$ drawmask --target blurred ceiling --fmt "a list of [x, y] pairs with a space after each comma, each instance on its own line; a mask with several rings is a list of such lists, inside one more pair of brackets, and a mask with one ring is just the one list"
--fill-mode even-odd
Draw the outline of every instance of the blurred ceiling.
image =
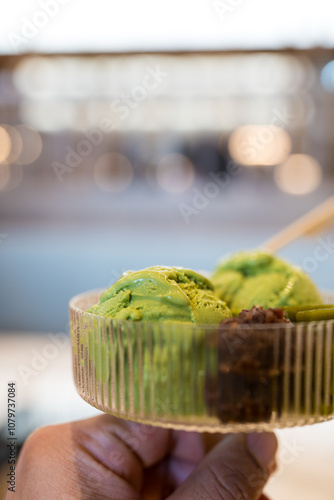
[[333, 9], [331, 0], [282, 0], [278, 2], [269, 2], [265, 0], [199, 0], [195, 2], [191, 0], [171, 0], [167, 3], [150, 0], [129, 0], [121, 2], [113, 0], [43, 0], [18, 0], [6, 4], [6, 11], [0, 22], [0, 53], [5, 54], [32, 52], [72, 52], [166, 50], [243, 49], [273, 49], [289, 47], [306, 48], [317, 46], [334, 47], [334, 32], [332, 28], [332, 15]]

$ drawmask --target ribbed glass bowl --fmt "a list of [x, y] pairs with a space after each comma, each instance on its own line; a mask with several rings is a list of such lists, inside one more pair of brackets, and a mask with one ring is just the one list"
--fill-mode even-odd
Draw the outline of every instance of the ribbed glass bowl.
[[[334, 320], [294, 324], [242, 325], [233, 329], [210, 325], [201, 326], [181, 323], [161, 322], [154, 323], [122, 321], [101, 317], [85, 311], [98, 302], [102, 290], [80, 294], [70, 301], [70, 324], [75, 385], [81, 397], [96, 408], [122, 418], [170, 428], [214, 432], [244, 432], [310, 424], [334, 418]], [[334, 294], [326, 293], [326, 303], [334, 303]]]

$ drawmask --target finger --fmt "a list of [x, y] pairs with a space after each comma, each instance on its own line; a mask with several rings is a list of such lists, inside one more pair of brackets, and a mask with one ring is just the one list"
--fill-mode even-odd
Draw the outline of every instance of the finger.
[[88, 450], [92, 457], [111, 471], [131, 485], [137, 492], [141, 491], [143, 483], [143, 473], [145, 469], [149, 468], [162, 461], [169, 453], [173, 446], [172, 431], [165, 429], [124, 420], [106, 414], [94, 418], [78, 422], [74, 428], [76, 432], [75, 441]]
[[[222, 439], [222, 435], [218, 434], [205, 435], [200, 433], [185, 431], [172, 431], [114, 418], [107, 415], [101, 417], [100, 424], [113, 440], [109, 457], [114, 457], [118, 463], [108, 461], [104, 461], [105, 465], [124, 478], [134, 486], [138, 492], [143, 481], [137, 479], [142, 476], [138, 470], [139, 465], [144, 471], [144, 489], [149, 488], [151, 498], [162, 498], [161, 491], [171, 491], [184, 481], [203, 459], [209, 449]], [[161, 478], [156, 482], [155, 495], [151, 493], [152, 483], [152, 477]], [[102, 437], [100, 441], [102, 453], [106, 450]], [[94, 434], [94, 442], [100, 437]], [[97, 456], [102, 460], [101, 454]]]
[[200, 433], [185, 431], [174, 431], [173, 436], [173, 446], [170, 455], [168, 467], [168, 482], [172, 491], [178, 487], [193, 471], [211, 449], [219, 442], [226, 438], [227, 435], [216, 433], [218, 434], [208, 433]]
[[150, 425], [146, 425], [117, 418], [106, 414], [99, 417], [95, 417], [92, 422], [99, 418], [98, 424], [103, 432], [102, 441], [104, 438], [109, 439], [112, 435], [124, 444], [131, 453], [133, 458], [139, 460], [142, 467], [150, 467], [162, 460], [169, 453], [173, 446], [173, 439], [171, 430]]
[[196, 465], [203, 459], [207, 452], [215, 446], [219, 441], [223, 439], [223, 435], [219, 434], [207, 434], [185, 431], [173, 431], [149, 425], [141, 424], [116, 418], [109, 415], [104, 415], [100, 417], [101, 426], [106, 434], [117, 436], [132, 452], [140, 461], [144, 468], [149, 468], [158, 463], [166, 457], [168, 457]]
[[[110, 469], [128, 481], [139, 493], [142, 473], [138, 468], [144, 469], [144, 498], [166, 498], [165, 491], [171, 491], [185, 480], [203, 458], [208, 450], [223, 437], [218, 434], [211, 434], [207, 436], [195, 432], [177, 431], [172, 431], [115, 418], [105, 414], [98, 419], [101, 433], [95, 432], [93, 437], [90, 431], [90, 421], [87, 421], [88, 434], [87, 438], [91, 440], [90, 449], [94, 455]], [[91, 420], [96, 426], [97, 419]], [[109, 445], [105, 446], [108, 439]], [[151, 481], [153, 476], [156, 481]], [[106, 454], [108, 449], [112, 450]]]
[[[207, 434], [185, 431], [172, 431], [119, 419], [105, 415], [100, 418], [105, 432], [112, 436], [116, 436], [120, 443], [114, 442], [112, 454], [119, 463], [105, 463], [108, 467], [131, 483], [139, 492], [140, 490], [138, 478], [139, 474], [131, 474], [131, 469], [136, 470], [135, 463], [144, 469], [144, 486], [146, 499], [146, 487], [150, 493], [149, 498], [161, 498], [161, 491], [172, 491], [184, 481], [202, 460], [208, 451], [224, 437], [220, 434]], [[156, 478], [160, 478], [158, 488], [156, 480], [155, 494], [151, 494], [152, 484], [152, 475]], [[123, 443], [133, 455], [125, 454], [121, 455]], [[127, 470], [117, 467], [114, 466], [126, 464]], [[94, 435], [94, 439], [99, 437]]]
[[[145, 469], [150, 469], [166, 459], [168, 463], [163, 468], [159, 468], [160, 474], [164, 470], [167, 477], [163, 480], [176, 487], [184, 481], [204, 457], [208, 449], [214, 445], [222, 436], [213, 434], [210, 440], [204, 439], [203, 435], [195, 432], [175, 431], [128, 421], [105, 414], [97, 417], [79, 422], [72, 428], [75, 433], [74, 440], [81, 443], [95, 459], [127, 482], [139, 492], [147, 477]], [[152, 477], [152, 470], [149, 470], [149, 481]]]
[[229, 435], [210, 452], [204, 460], [188, 478], [169, 498], [169, 500], [198, 500], [204, 498], [208, 500], [258, 500], [269, 476], [275, 467], [275, 455], [277, 448], [277, 441], [275, 435], [271, 433], [256, 433], [247, 435]]
[[[160, 461], [169, 454], [173, 457], [196, 464], [200, 462], [208, 451], [224, 438], [224, 435], [217, 433], [201, 433], [185, 431], [173, 431], [150, 425], [145, 425], [106, 415], [100, 417], [100, 423], [105, 432], [111, 435], [115, 435], [133, 451], [138, 457], [145, 468], [151, 467]], [[94, 422], [96, 419], [89, 419]]]
[[172, 446], [170, 454], [174, 459], [185, 461], [196, 464], [202, 460], [206, 453], [206, 443], [203, 434], [194, 432], [184, 431], [174, 431], [172, 435], [173, 439]]

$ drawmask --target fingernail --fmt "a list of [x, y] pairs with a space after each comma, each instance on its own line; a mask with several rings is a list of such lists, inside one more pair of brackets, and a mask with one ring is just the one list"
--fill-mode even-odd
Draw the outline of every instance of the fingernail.
[[248, 448], [250, 452], [262, 468], [271, 472], [275, 469], [275, 456], [277, 449], [277, 441], [276, 437], [273, 433], [269, 432], [264, 432], [262, 433], [251, 433], [247, 435], [247, 442]]

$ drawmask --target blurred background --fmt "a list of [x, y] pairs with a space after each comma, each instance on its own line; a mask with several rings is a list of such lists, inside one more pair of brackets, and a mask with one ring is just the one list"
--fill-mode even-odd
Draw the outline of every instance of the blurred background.
[[[263, 0], [236, 0], [169, 1], [168, 6], [149, 0], [123, 2], [60, 0], [23, 1], [8, 5], [0, 27], [0, 316], [1, 368], [4, 380], [16, 379], [23, 388], [20, 392], [21, 440], [37, 425], [79, 417], [96, 412], [77, 397], [71, 379], [69, 342], [30, 377], [26, 371], [58, 331], [68, 334], [68, 301], [73, 295], [92, 288], [107, 288], [126, 270], [158, 264], [179, 265], [211, 272], [222, 254], [256, 246], [332, 194], [334, 182], [334, 32], [332, 28], [332, 3], [325, 0], [270, 3]], [[289, 467], [271, 485], [272, 498], [330, 499], [334, 485], [324, 473], [315, 497], [311, 482], [303, 491], [299, 471], [314, 465], [309, 455], [300, 453], [293, 462], [297, 469]], [[279, 254], [302, 266], [322, 289], [333, 289], [334, 252], [330, 250], [324, 262], [315, 261], [314, 250], [319, 243], [315, 238], [296, 241]], [[332, 434], [334, 428], [322, 423], [321, 430], [299, 435], [314, 459], [317, 445], [321, 459], [332, 457], [323, 429]], [[297, 439], [286, 431], [282, 440]], [[330, 230], [321, 236], [327, 242], [332, 234]]]

